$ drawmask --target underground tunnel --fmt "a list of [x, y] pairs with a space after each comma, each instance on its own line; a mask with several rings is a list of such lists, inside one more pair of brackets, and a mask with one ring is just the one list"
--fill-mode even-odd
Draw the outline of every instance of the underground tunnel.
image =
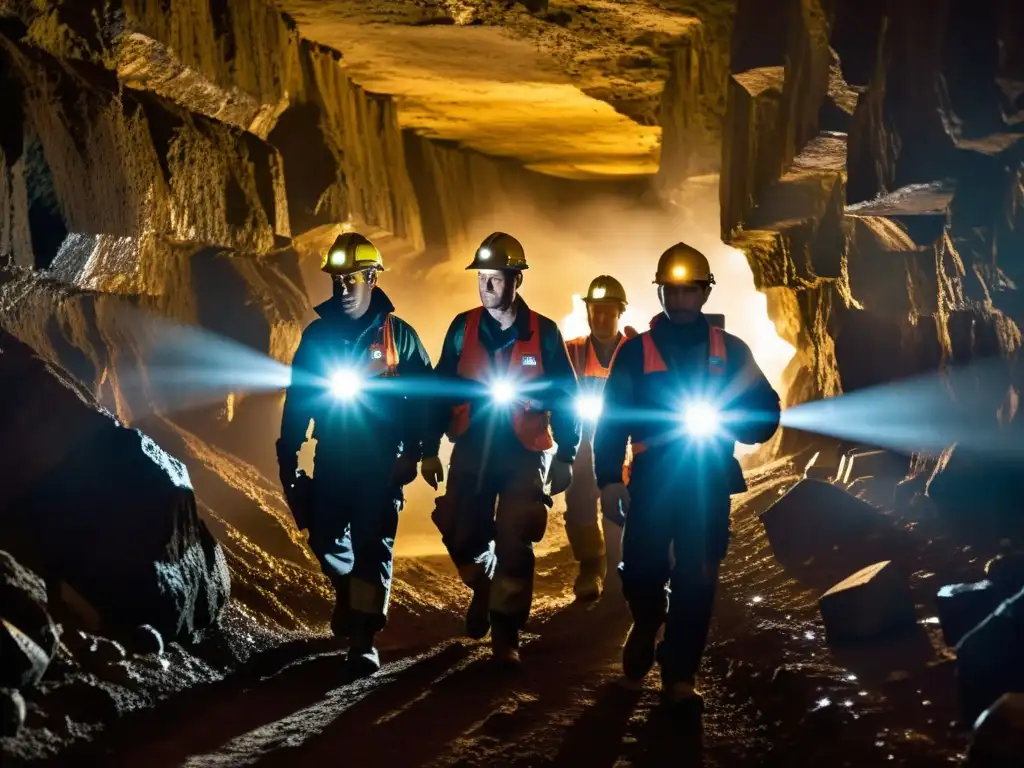
[[[326, 759], [357, 766], [612, 765], [1018, 765], [1024, 751], [1024, 533], [1018, 491], [1024, 472], [1017, 363], [1024, 233], [1024, 12], [1013, 0], [617, 0], [290, 0], [0, 1], [0, 377], [6, 434], [0, 500], [0, 765], [290, 765]], [[615, 554], [596, 600], [579, 597], [570, 495], [554, 487], [563, 445], [551, 446], [544, 531], [530, 543], [532, 605], [511, 668], [499, 664], [493, 590], [489, 637], [466, 636], [471, 595], [437, 525], [458, 459], [447, 436], [438, 450], [446, 478], [437, 490], [419, 476], [402, 489], [385, 626], [375, 636], [380, 671], [353, 678], [347, 639], [332, 626], [339, 593], [282, 484], [277, 442], [285, 403], [303, 373], [291, 362], [342, 282], [324, 273], [336, 244], [355, 232], [369, 239], [384, 264], [377, 282], [437, 367], [454, 317], [481, 305], [474, 265], [492, 232], [510, 233], [526, 254], [520, 296], [568, 342], [591, 334], [591, 280], [613, 275], [628, 296], [618, 326], [643, 334], [617, 348], [607, 386], [619, 397], [629, 356], [674, 323], [658, 257], [681, 241], [706, 257], [715, 279], [703, 313], [723, 318], [728, 362], [746, 348], [781, 406], [780, 426], [750, 443], [726, 441], [714, 460], [742, 468], [744, 490], [732, 489], [711, 624], [696, 679], [700, 708], [671, 703], [666, 640], [681, 604], [689, 539], [676, 535], [658, 673], [631, 680], [623, 645], [643, 622]], [[312, 418], [296, 460], [318, 492], [336, 472], [325, 425]], [[607, 487], [642, 488], [644, 460], [633, 435], [629, 485], [593, 478], [594, 508]], [[716, 470], [677, 462], [656, 481], [673, 490]], [[660, 502], [662, 514], [693, 521], [696, 501], [678, 495]], [[610, 411], [581, 441], [600, 463]], [[371, 456], [371, 442], [343, 433], [345, 455]], [[498, 574], [507, 555], [496, 532]], [[608, 551], [619, 533], [604, 520]]]

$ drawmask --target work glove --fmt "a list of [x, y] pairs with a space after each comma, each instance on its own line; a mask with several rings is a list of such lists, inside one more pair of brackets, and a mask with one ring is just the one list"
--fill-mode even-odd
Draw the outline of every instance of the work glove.
[[572, 481], [572, 465], [568, 462], [555, 458], [551, 464], [548, 473], [548, 481], [550, 484], [550, 495], [555, 496], [566, 491], [569, 487]]
[[602, 512], [605, 519], [619, 526], [624, 526], [630, 503], [630, 496], [627, 486], [623, 483], [612, 483], [602, 488], [600, 497]]
[[638, 334], [637, 330], [631, 326], [626, 326], [623, 330], [624, 336], [628, 339], [635, 338]]
[[440, 484], [444, 479], [444, 470], [440, 457], [434, 456], [432, 457], [427, 457], [422, 460], [420, 471], [423, 478], [434, 490], [438, 489]]
[[397, 457], [394, 463], [391, 474], [391, 484], [398, 486], [403, 486], [407, 485], [415, 480], [417, 473], [417, 459], [413, 456], [406, 454], [402, 454]]

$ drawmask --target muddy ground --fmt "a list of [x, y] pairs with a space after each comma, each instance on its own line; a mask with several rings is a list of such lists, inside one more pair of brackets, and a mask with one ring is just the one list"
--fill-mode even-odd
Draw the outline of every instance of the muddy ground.
[[[616, 765], [756, 765], [930, 766], [963, 760], [969, 734], [957, 720], [953, 655], [943, 646], [929, 601], [936, 585], [951, 577], [973, 576], [982, 563], [966, 554], [915, 537], [918, 566], [913, 581], [920, 605], [918, 631], [882, 642], [840, 651], [827, 647], [814, 600], [833, 575], [819, 568], [794, 579], [776, 564], [756, 515], [796, 480], [793, 464], [783, 460], [753, 474], [751, 492], [736, 499], [733, 546], [724, 567], [716, 617], [702, 675], [705, 715], [663, 709], [654, 676], [641, 693], [617, 685], [619, 649], [630, 624], [624, 605], [612, 595], [589, 607], [571, 602], [572, 565], [564, 549], [541, 558], [536, 612], [518, 672], [499, 671], [490, 665], [486, 644], [458, 638], [459, 617], [454, 614], [419, 625], [393, 623], [385, 643], [385, 667], [375, 678], [348, 685], [342, 677], [342, 651], [323, 640], [301, 641], [262, 655], [232, 679], [188, 692], [149, 712], [122, 720], [98, 744], [58, 758], [54, 763], [129, 766], [311, 765], [324, 761], [355, 766]], [[415, 566], [449, 571], [443, 558], [420, 558]]]

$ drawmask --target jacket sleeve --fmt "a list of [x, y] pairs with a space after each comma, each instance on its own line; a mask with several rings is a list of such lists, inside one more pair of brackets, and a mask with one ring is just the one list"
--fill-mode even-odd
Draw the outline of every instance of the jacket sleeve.
[[553, 438], [557, 445], [556, 459], [570, 463], [575, 460], [582, 437], [582, 425], [575, 409], [575, 400], [578, 385], [576, 375], [568, 354], [564, 340], [557, 326], [551, 321], [542, 345], [544, 372], [552, 387], [550, 400], [551, 424]]
[[426, 402], [425, 431], [423, 442], [423, 457], [435, 457], [439, 454], [440, 442], [450, 422], [452, 399], [444, 394], [454, 382], [457, 376], [460, 340], [465, 324], [464, 314], [459, 314], [452, 322], [445, 336], [440, 357], [433, 373], [434, 385]]
[[731, 337], [727, 348], [731, 373], [728, 394], [728, 408], [735, 413], [735, 420], [730, 421], [729, 429], [738, 442], [751, 445], [766, 442], [775, 434], [780, 422], [780, 398], [757, 364], [747, 344], [737, 338]]
[[599, 488], [622, 481], [622, 471], [632, 427], [627, 415], [632, 412], [634, 405], [634, 372], [642, 363], [641, 342], [630, 339], [620, 349], [614, 361], [604, 388], [604, 404], [602, 416], [597, 426], [594, 441], [595, 472]]
[[315, 383], [316, 371], [316, 351], [318, 346], [314, 322], [304, 332], [292, 361], [291, 372], [292, 380], [285, 392], [278, 452], [279, 457], [293, 457], [301, 447], [306, 438], [310, 420], [314, 417], [314, 399], [320, 394]]
[[432, 369], [430, 358], [417, 333], [409, 324], [396, 318], [396, 339], [399, 356], [398, 370], [399, 380], [407, 390], [404, 396], [402, 438], [404, 454], [419, 458], [422, 454], [422, 444], [427, 439], [431, 402], [426, 388], [430, 385]]

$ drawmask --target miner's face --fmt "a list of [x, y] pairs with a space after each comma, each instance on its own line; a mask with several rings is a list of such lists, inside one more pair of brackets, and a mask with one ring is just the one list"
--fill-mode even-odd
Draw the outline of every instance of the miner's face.
[[684, 284], [659, 286], [659, 297], [665, 314], [672, 322], [682, 324], [696, 320], [709, 297], [711, 292], [711, 286], [706, 283], [688, 283]]
[[503, 310], [511, 307], [517, 294], [517, 290], [522, 280], [522, 274], [516, 271], [488, 270], [478, 270], [478, 288], [482, 306], [487, 309], [498, 309]]
[[590, 303], [587, 307], [589, 325], [592, 335], [600, 341], [608, 341], [615, 338], [618, 332], [619, 319], [623, 312], [623, 307], [617, 303]]
[[351, 274], [334, 276], [333, 281], [334, 295], [340, 299], [343, 313], [351, 319], [357, 319], [363, 316], [369, 308], [372, 291], [376, 284], [377, 276], [375, 269], [369, 269]]

